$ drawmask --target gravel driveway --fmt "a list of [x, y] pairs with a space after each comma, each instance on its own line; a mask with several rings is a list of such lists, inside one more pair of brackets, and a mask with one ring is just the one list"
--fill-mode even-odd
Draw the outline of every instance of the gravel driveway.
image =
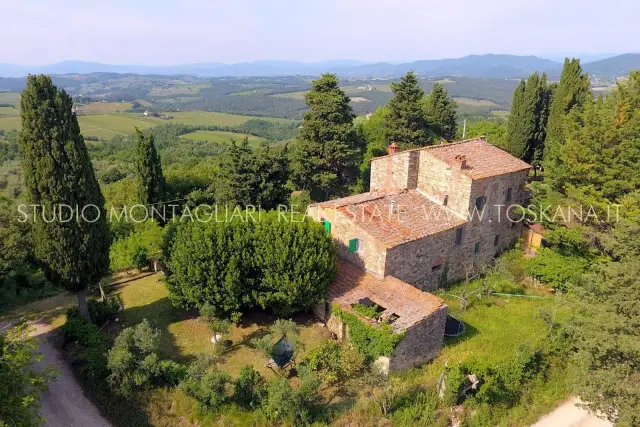
[[40, 415], [46, 419], [45, 427], [109, 427], [110, 425], [100, 414], [96, 408], [85, 396], [80, 386], [76, 381], [72, 372], [66, 362], [45, 336], [48, 331], [48, 325], [36, 324], [32, 325], [35, 329], [33, 335], [37, 337], [40, 352], [44, 358], [36, 365], [42, 367], [51, 364], [59, 370], [60, 374], [49, 386], [48, 390], [41, 395], [41, 406]]

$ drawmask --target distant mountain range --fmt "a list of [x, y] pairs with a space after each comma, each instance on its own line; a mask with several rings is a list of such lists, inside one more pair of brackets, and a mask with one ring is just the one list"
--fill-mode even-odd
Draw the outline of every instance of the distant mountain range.
[[[127, 74], [178, 75], [189, 75], [203, 77], [246, 76], [318, 75], [324, 72], [333, 72], [342, 77], [356, 77], [385, 78], [396, 77], [412, 70], [422, 77], [438, 77], [443, 76], [489, 78], [523, 78], [536, 71], [547, 72], [551, 78], [559, 77], [562, 67], [562, 63], [534, 56], [491, 54], [484, 55], [473, 55], [453, 59], [423, 60], [398, 64], [383, 62], [370, 64], [352, 60], [341, 60], [312, 63], [289, 61], [261, 61], [232, 64], [214, 63], [202, 63], [171, 66], [118, 65], [78, 61], [68, 61], [42, 66], [23, 66], [12, 64], [0, 64], [0, 77], [21, 77], [31, 73], [60, 74], [86, 74], [96, 72]], [[629, 53], [587, 63], [582, 66], [590, 75], [606, 78], [612, 78], [626, 75], [633, 69], [640, 69], [640, 54]]]

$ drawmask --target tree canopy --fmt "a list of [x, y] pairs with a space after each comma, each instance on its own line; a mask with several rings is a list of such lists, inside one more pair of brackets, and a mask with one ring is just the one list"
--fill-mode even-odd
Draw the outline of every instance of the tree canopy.
[[326, 200], [332, 197], [346, 195], [350, 186], [354, 184], [358, 175], [358, 169], [364, 148], [364, 142], [353, 124], [354, 117], [349, 98], [339, 87], [338, 78], [333, 74], [324, 74], [318, 79], [313, 81], [311, 91], [305, 95], [306, 103], [310, 108], [305, 114], [298, 138], [298, 142], [292, 151], [291, 162], [292, 179], [297, 188], [309, 191], [313, 200]]
[[455, 139], [457, 130], [457, 104], [448, 94], [442, 83], [437, 82], [433, 86], [432, 90], [427, 96], [423, 98], [423, 108], [425, 119], [431, 128], [432, 132], [438, 137], [442, 138], [448, 141], [452, 141]]
[[388, 104], [387, 125], [387, 133], [388, 143], [395, 143], [403, 145], [416, 146], [425, 146], [430, 144], [432, 140], [429, 126], [422, 107], [422, 100], [424, 96], [424, 92], [420, 86], [418, 79], [413, 72], [409, 72], [398, 82], [391, 83], [391, 88], [393, 95]]
[[[20, 141], [25, 182], [29, 201], [37, 206], [34, 227], [34, 254], [44, 267], [47, 275], [70, 290], [78, 293], [79, 306], [83, 315], [88, 318], [85, 293], [87, 285], [97, 283], [108, 270], [110, 240], [103, 197], [99, 186], [75, 115], [72, 111], [73, 99], [63, 90], [58, 90], [49, 77], [44, 75], [36, 76], [30, 75], [21, 98], [21, 115], [22, 125]], [[42, 215], [50, 219], [53, 213], [61, 214], [62, 203], [85, 215], [70, 221], [45, 221]]]

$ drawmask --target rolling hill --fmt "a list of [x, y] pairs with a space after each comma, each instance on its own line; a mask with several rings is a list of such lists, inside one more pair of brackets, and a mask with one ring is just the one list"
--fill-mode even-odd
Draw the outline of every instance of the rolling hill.
[[602, 77], [617, 77], [629, 75], [630, 70], [636, 70], [640, 69], [640, 54], [629, 53], [588, 63], [583, 66], [585, 70], [591, 75]]

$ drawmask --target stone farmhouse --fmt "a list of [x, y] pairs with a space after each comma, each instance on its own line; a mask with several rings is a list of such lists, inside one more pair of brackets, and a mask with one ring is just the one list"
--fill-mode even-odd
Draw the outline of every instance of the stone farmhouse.
[[526, 203], [525, 183], [531, 166], [481, 138], [396, 152], [397, 145], [391, 144], [388, 155], [371, 159], [370, 192], [310, 205], [307, 214], [324, 225], [336, 242], [341, 261], [337, 280], [330, 287], [328, 301], [316, 312], [340, 338], [349, 333], [330, 313], [331, 304], [335, 303], [349, 311], [354, 303], [376, 304], [384, 310], [381, 319], [387, 320], [395, 331], [404, 332], [405, 336], [387, 362], [389, 369], [394, 370], [426, 362], [434, 357], [442, 346], [447, 308], [442, 300], [428, 292], [445, 283], [473, 276], [484, 266], [492, 262], [495, 256], [512, 245], [521, 233], [520, 217], [511, 206]]

